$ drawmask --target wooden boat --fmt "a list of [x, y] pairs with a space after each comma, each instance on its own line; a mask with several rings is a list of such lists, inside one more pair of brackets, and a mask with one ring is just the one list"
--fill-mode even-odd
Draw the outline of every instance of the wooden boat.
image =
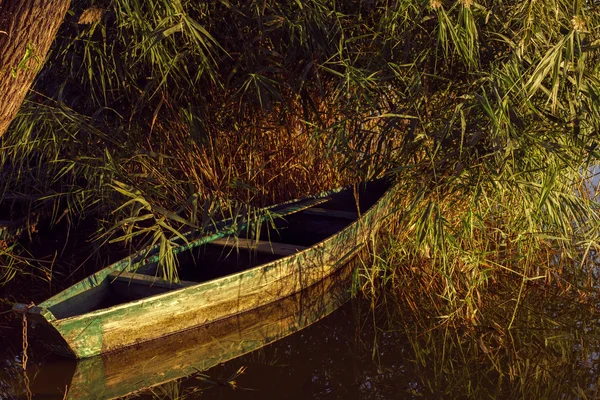
[[[308, 326], [335, 311], [349, 299], [353, 265], [349, 263], [329, 277], [305, 290], [259, 308], [206, 325], [174, 334], [159, 340], [148, 341], [116, 351], [80, 360], [70, 360], [63, 357], [47, 357], [40, 366], [30, 363], [27, 370], [30, 382], [30, 389], [35, 399], [39, 396], [45, 398], [91, 400], [120, 398], [137, 394], [142, 395], [145, 390], [193, 375], [253, 351], [283, 338]], [[26, 392], [24, 387], [20, 396], [25, 397]]]
[[85, 358], [169, 335], [206, 324], [272, 303], [309, 287], [330, 275], [353, 258], [380, 226], [382, 221], [389, 213], [395, 192], [391, 183], [385, 179], [331, 191], [270, 207], [264, 210], [269, 219], [253, 225], [243, 221], [225, 220], [204, 232], [189, 232], [185, 241], [172, 250], [178, 257], [181, 282], [171, 283], [157, 276], [158, 248], [147, 249], [138, 256], [125, 259], [105, 268], [36, 306], [16, 304], [12, 310], [27, 315], [42, 342], [53, 352], [76, 358]]

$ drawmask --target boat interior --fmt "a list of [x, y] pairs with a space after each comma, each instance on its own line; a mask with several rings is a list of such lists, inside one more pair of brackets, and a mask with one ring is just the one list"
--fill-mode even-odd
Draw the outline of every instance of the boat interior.
[[155, 261], [131, 271], [112, 272], [93, 292], [98, 292], [93, 296], [80, 293], [89, 300], [77, 302], [78, 306], [56, 304], [50, 309], [57, 318], [72, 316], [193, 285], [238, 272], [294, 254], [316, 244], [340, 231], [355, 221], [375, 203], [389, 187], [388, 181], [380, 180], [361, 185], [356, 188], [349, 187], [325, 197], [283, 204], [271, 209], [270, 217], [239, 232], [235, 235], [228, 236], [177, 254], [177, 261], [179, 282], [171, 283], [162, 278], [161, 268]]

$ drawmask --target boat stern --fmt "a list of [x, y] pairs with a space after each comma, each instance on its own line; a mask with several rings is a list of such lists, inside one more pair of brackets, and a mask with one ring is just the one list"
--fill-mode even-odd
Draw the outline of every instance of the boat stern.
[[54, 325], [56, 318], [48, 309], [30, 304], [16, 303], [13, 307], [12, 311], [27, 318], [30, 327], [35, 333], [35, 337], [40, 339], [39, 341], [45, 349], [51, 352], [66, 356], [72, 358], [76, 358], [75, 352], [70, 347]]

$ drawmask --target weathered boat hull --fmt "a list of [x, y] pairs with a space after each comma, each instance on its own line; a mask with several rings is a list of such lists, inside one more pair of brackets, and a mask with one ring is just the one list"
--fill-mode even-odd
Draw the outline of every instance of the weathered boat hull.
[[[333, 235], [308, 248], [300, 247], [301, 251], [249, 269], [205, 282], [199, 283], [117, 305], [81, 313], [82, 304], [89, 308], [96, 298], [109, 289], [111, 282], [109, 275], [117, 271], [127, 271], [135, 266], [122, 263], [108, 267], [80, 283], [77, 289], [70, 289], [29, 310], [21, 305], [21, 311], [27, 311], [29, 317], [39, 323], [49, 339], [49, 346], [52, 351], [77, 358], [85, 358], [173, 334], [264, 306], [303, 290], [326, 278], [354, 258], [363, 246], [378, 229], [383, 219], [388, 213], [394, 194], [393, 189], [388, 189], [363, 215]], [[216, 233], [209, 238], [215, 239], [224, 236]], [[211, 240], [203, 239], [205, 244]]]
[[[260, 308], [193, 329], [105, 354], [80, 360], [49, 356], [39, 364], [30, 362], [27, 371], [30, 384], [29, 388], [34, 398], [41, 397], [49, 399], [107, 399], [120, 398], [210, 369], [215, 366], [256, 350], [296, 332], [318, 321], [336, 310], [351, 298], [352, 274], [357, 258], [327, 278], [306, 290]], [[26, 398], [26, 388], [17, 384], [8, 397]]]
[[117, 398], [199, 372], [253, 351], [306, 327], [334, 311], [349, 299], [352, 266], [345, 265], [342, 269], [318, 284], [275, 303], [207, 325], [133, 347], [80, 361], [77, 366], [68, 391], [67, 399], [108, 399]]

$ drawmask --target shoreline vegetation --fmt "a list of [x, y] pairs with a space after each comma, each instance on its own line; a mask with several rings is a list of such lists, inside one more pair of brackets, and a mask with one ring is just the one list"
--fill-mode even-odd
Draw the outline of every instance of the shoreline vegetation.
[[[449, 342], [455, 352], [462, 339], [487, 326], [495, 333], [481, 336], [496, 345], [481, 342], [480, 348], [491, 361], [500, 352], [510, 359], [511, 333], [524, 321], [530, 294], [550, 293], [599, 313], [597, 253], [600, 243], [597, 167], [600, 156], [600, 5], [592, 1], [452, 1], [430, 0], [371, 1], [308, 0], [291, 2], [263, 1], [73, 0], [45, 62], [9, 130], [0, 137], [0, 313], [16, 302], [40, 301], [101, 268], [151, 244], [161, 244], [166, 271], [174, 267], [167, 248], [180, 233], [224, 217], [253, 212], [255, 208], [392, 173], [401, 193], [395, 217], [372, 245], [373, 261], [359, 270], [360, 288], [376, 308], [395, 301], [425, 338], [432, 329], [443, 329], [448, 340], [441, 344], [431, 337], [431, 346], [443, 352]], [[507, 294], [501, 303], [502, 319], [489, 311], [497, 293]]]

